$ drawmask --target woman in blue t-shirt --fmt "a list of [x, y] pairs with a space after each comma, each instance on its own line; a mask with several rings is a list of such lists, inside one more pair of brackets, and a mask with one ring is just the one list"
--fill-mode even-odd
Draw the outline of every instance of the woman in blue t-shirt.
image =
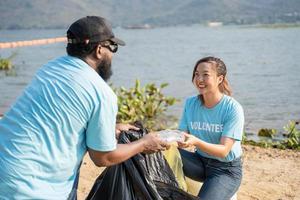
[[204, 182], [198, 194], [201, 200], [223, 200], [230, 199], [236, 192], [241, 184], [242, 174], [242, 168], [241, 157], [242, 153], [241, 144], [244, 122], [244, 115], [242, 107], [236, 100], [231, 97], [231, 91], [226, 76], [227, 71], [224, 63], [221, 59], [213, 57], [206, 57], [199, 60], [196, 64], [193, 70], [192, 81], [199, 93], [199, 95], [191, 97], [186, 100], [182, 117], [180, 122], [179, 129], [186, 132], [184, 142], [178, 142], [179, 148], [185, 148], [191, 146], [195, 146], [197, 151], [191, 152], [181, 149], [180, 152], [182, 158], [184, 175], [194, 180]]

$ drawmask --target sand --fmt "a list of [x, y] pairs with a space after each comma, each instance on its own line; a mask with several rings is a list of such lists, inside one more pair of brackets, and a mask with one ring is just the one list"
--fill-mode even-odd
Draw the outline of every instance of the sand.
[[[244, 151], [243, 162], [243, 179], [242, 184], [238, 192], [238, 200], [300, 200], [300, 151], [283, 150], [273, 149], [268, 149], [246, 145], [242, 147]], [[81, 170], [78, 192], [78, 199], [80, 200], [85, 199], [91, 188], [95, 180], [104, 168], [99, 168], [94, 165], [86, 154]], [[189, 191], [192, 193], [196, 193], [201, 185], [202, 184], [189, 180], [188, 181]]]

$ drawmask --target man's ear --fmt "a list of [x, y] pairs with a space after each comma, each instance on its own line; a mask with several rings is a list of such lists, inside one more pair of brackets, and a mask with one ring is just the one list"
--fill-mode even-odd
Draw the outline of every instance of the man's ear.
[[101, 59], [102, 55], [102, 52], [103, 50], [100, 44], [98, 44], [95, 50], [95, 56], [97, 59]]

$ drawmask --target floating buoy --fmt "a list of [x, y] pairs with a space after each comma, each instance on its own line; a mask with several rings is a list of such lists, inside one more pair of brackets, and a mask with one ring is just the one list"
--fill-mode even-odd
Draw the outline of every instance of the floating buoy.
[[65, 37], [59, 37], [55, 38], [41, 39], [34, 40], [20, 41], [12, 42], [8, 42], [0, 43], [0, 49], [5, 48], [11, 48], [27, 46], [39, 45], [55, 43], [60, 42], [66, 42], [67, 40], [67, 38]]

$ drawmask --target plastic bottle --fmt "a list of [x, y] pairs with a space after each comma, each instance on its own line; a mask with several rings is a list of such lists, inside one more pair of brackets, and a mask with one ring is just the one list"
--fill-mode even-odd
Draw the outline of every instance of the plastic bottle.
[[166, 129], [168, 130], [164, 130], [157, 132], [162, 140], [166, 142], [171, 142], [178, 141], [183, 142], [184, 140], [184, 132], [177, 130], [172, 130]]

